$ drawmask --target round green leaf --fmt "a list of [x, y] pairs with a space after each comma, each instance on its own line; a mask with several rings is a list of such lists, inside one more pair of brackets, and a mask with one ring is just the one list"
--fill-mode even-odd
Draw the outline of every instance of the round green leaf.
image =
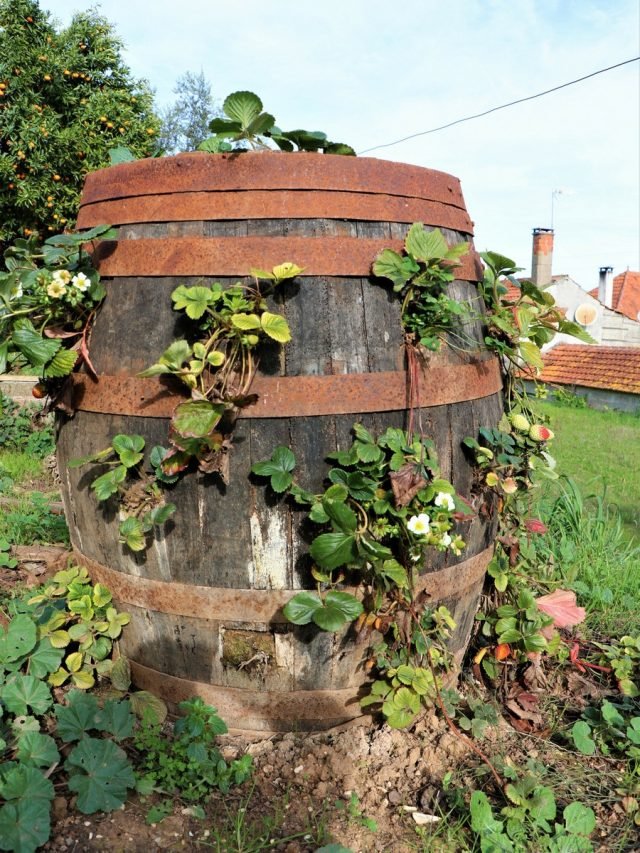
[[311, 543], [310, 552], [313, 559], [324, 568], [333, 569], [353, 561], [357, 557], [356, 546], [356, 540], [353, 535], [339, 532], [321, 534]]
[[15, 661], [22, 657], [33, 649], [36, 644], [37, 630], [35, 624], [29, 616], [25, 615], [18, 615], [12, 619], [5, 635], [0, 637], [0, 662], [10, 662]]
[[55, 741], [51, 736], [37, 732], [28, 732], [19, 739], [17, 753], [20, 761], [24, 764], [40, 767], [49, 767], [58, 761], [60, 757]]
[[68, 788], [78, 793], [77, 807], [85, 814], [91, 814], [100, 811], [112, 811], [119, 808], [126, 801], [127, 789], [135, 787], [135, 778], [130, 764], [124, 751], [108, 740], [85, 737], [73, 750], [65, 763], [65, 768], [69, 775]]
[[320, 598], [316, 593], [304, 591], [297, 594], [287, 603], [283, 609], [284, 614], [287, 619], [294, 624], [301, 625], [308, 624], [313, 620], [314, 614], [317, 610], [323, 606]]
[[565, 807], [563, 814], [566, 829], [570, 833], [588, 837], [594, 831], [596, 824], [596, 818], [593, 810], [579, 802], [574, 802]]
[[286, 319], [282, 316], [265, 311], [260, 318], [263, 331], [270, 337], [280, 343], [286, 343], [291, 340], [291, 333]]
[[[33, 853], [50, 838], [50, 804], [46, 800], [28, 798], [6, 803], [0, 809], [0, 849], [15, 851], [19, 853]], [[54, 787], [51, 785], [52, 797]]]
[[46, 684], [34, 676], [19, 673], [9, 676], [2, 690], [2, 700], [7, 710], [16, 715], [26, 715], [30, 707], [35, 714], [44, 714], [51, 705], [53, 700], [49, 689]]
[[246, 128], [261, 114], [263, 107], [262, 102], [258, 96], [249, 91], [238, 91], [228, 95], [223, 104], [223, 109], [225, 113], [232, 121], [238, 121], [242, 129]]

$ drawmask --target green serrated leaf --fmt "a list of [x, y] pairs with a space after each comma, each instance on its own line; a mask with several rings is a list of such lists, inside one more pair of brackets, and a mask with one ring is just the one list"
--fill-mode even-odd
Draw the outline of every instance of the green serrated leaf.
[[228, 95], [223, 104], [223, 111], [231, 120], [239, 123], [241, 129], [246, 129], [260, 114], [263, 108], [263, 104], [259, 97], [252, 92], [248, 91], [238, 91]]
[[54, 712], [58, 722], [57, 733], [64, 742], [71, 742], [83, 738], [87, 732], [95, 728], [95, 720], [98, 710], [98, 704], [96, 698], [79, 690], [71, 690], [67, 695], [67, 705], [55, 705]]
[[98, 730], [108, 732], [118, 741], [128, 738], [132, 735], [135, 718], [131, 708], [131, 704], [129, 700], [118, 701], [114, 700], [108, 700], [100, 711], [96, 714], [95, 721], [95, 726]]
[[132, 710], [139, 719], [149, 719], [155, 723], [162, 724], [167, 716], [168, 710], [166, 704], [158, 697], [148, 691], [136, 691], [130, 695], [130, 701]]
[[190, 400], [177, 405], [172, 420], [172, 426], [181, 436], [199, 438], [208, 436], [219, 422], [226, 408], [224, 404], [214, 404], [206, 400]]
[[17, 753], [18, 758], [21, 763], [31, 766], [38, 767], [49, 767], [57, 762], [60, 757], [55, 741], [51, 736], [37, 732], [27, 732], [19, 739]]
[[91, 487], [95, 494], [98, 501], [104, 501], [119, 491], [119, 485], [123, 483], [127, 475], [127, 468], [123, 465], [118, 465], [117, 467], [96, 478], [92, 483]]
[[415, 223], [410, 227], [405, 240], [405, 248], [408, 254], [412, 256], [417, 260], [427, 262], [433, 259], [441, 259], [446, 256], [448, 249], [447, 244], [440, 230], [437, 228], [429, 232], [425, 232], [423, 223]]
[[322, 567], [328, 569], [333, 569], [351, 562], [357, 558], [356, 538], [352, 535], [340, 532], [320, 534], [311, 544], [310, 553], [313, 559]]
[[333, 523], [335, 528], [344, 533], [352, 533], [356, 531], [358, 520], [355, 513], [347, 504], [342, 501], [329, 500], [325, 494], [322, 504], [325, 513]]
[[290, 329], [286, 320], [283, 316], [275, 314], [266, 311], [261, 314], [260, 320], [263, 331], [271, 338], [276, 341], [283, 344], [291, 341], [291, 334]]
[[261, 326], [261, 321], [257, 314], [237, 313], [232, 315], [231, 319], [232, 325], [243, 331], [248, 331], [254, 329], [259, 329]]
[[46, 339], [34, 329], [33, 325], [28, 320], [17, 320], [14, 326], [12, 336], [12, 341], [32, 367], [38, 371], [46, 364], [51, 361], [61, 347], [61, 342], [56, 339]]
[[78, 359], [78, 354], [75, 350], [60, 348], [53, 357], [45, 366], [43, 372], [43, 376], [47, 378], [58, 378], [66, 376], [71, 373]]
[[71, 752], [64, 765], [69, 777], [68, 788], [78, 793], [77, 806], [84, 814], [92, 814], [98, 811], [108, 812], [119, 808], [126, 801], [128, 788], [135, 788], [135, 776], [125, 752], [109, 740], [86, 737]]
[[44, 714], [51, 705], [53, 701], [50, 691], [46, 684], [34, 676], [20, 673], [14, 673], [8, 677], [2, 689], [2, 701], [7, 710], [16, 715], [27, 715], [29, 707], [37, 715]]
[[[198, 285], [190, 287], [181, 285], [173, 291], [171, 295], [175, 310], [184, 310], [190, 319], [197, 320], [201, 318], [209, 306], [215, 302], [212, 292], [210, 288]], [[167, 357], [165, 352], [163, 358]]]
[[110, 672], [110, 677], [113, 687], [118, 690], [125, 691], [129, 690], [131, 683], [131, 668], [128, 658], [122, 656], [115, 661]]
[[283, 612], [286, 618], [294, 624], [301, 625], [309, 624], [313, 619], [314, 614], [318, 609], [322, 607], [322, 601], [317, 593], [304, 591], [292, 597], [283, 608]]

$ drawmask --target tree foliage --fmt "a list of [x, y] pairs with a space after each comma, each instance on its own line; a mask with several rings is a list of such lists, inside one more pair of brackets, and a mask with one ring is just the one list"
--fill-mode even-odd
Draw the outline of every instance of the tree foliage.
[[83, 179], [88, 172], [109, 165], [109, 149], [125, 145], [137, 156], [148, 156], [155, 151], [159, 122], [152, 109], [152, 94], [146, 82], [134, 79], [121, 57], [122, 45], [108, 20], [93, 10], [76, 14], [68, 28], [58, 28], [35, 0], [0, 0], [0, 244], [38, 230], [43, 238], [74, 225]]
[[162, 126], [159, 140], [161, 149], [170, 154], [178, 152], [195, 150], [201, 142], [210, 135], [209, 124], [214, 117], [221, 115], [220, 110], [215, 107], [211, 91], [211, 85], [203, 73], [187, 72], [177, 80], [173, 93], [177, 96], [174, 104], [161, 112]]

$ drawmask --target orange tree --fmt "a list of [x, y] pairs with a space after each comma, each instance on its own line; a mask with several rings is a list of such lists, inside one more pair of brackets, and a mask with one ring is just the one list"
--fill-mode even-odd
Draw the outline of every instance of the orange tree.
[[87, 173], [109, 164], [109, 149], [125, 145], [135, 156], [148, 156], [155, 151], [159, 122], [153, 111], [152, 94], [145, 81], [134, 80], [121, 55], [122, 45], [109, 22], [94, 10], [76, 14], [68, 28], [57, 29], [48, 12], [41, 10], [36, 0], [0, 0], [0, 246], [20, 236], [28, 236], [36, 230], [44, 237], [74, 225], [82, 182]]

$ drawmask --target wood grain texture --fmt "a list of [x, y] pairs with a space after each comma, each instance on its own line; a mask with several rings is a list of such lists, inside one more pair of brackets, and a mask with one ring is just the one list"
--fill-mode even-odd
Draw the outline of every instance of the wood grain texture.
[[[263, 479], [250, 474], [252, 463], [269, 457], [279, 443], [291, 447], [297, 458], [296, 478], [309, 491], [320, 491], [328, 469], [326, 454], [350, 446], [352, 424], [358, 420], [378, 435], [389, 426], [407, 427], [407, 411], [359, 411], [357, 401], [349, 412], [298, 417], [245, 417], [236, 422], [228, 486], [210, 476], [186, 476], [169, 489], [168, 498], [177, 505], [177, 512], [148, 550], [134, 556], [118, 542], [117, 506], [98, 506], [88, 491], [96, 470], [65, 468], [66, 460], [105, 448], [117, 432], [139, 433], [150, 446], [166, 443], [167, 418], [79, 411], [74, 418], [60, 420], [58, 453], [64, 476], [62, 489], [73, 546], [89, 560], [122, 574], [130, 584], [152, 582], [211, 590], [212, 603], [243, 590], [262, 596], [285, 596], [310, 585], [308, 546], [314, 532], [296, 505], [271, 493]], [[365, 650], [348, 629], [335, 636], [309, 626], [296, 628], [265, 616], [254, 618], [213, 604], [178, 614], [150, 608], [131, 603], [132, 620], [123, 642], [127, 654], [135, 661], [141, 684], [155, 680], [168, 699], [188, 689], [210, 694], [229, 690], [228, 710], [247, 722], [245, 728], [268, 730], [274, 722], [272, 708], [279, 707], [275, 728], [295, 728], [301, 702], [305, 709], [303, 727], [312, 729], [358, 716], [357, 694], [365, 677], [360, 665]], [[349, 275], [309, 274], [285, 285], [269, 307], [286, 315], [293, 337], [283, 354], [277, 346], [265, 347], [258, 374], [266, 379], [381, 374], [405, 369], [399, 304], [388, 288], [368, 278], [371, 256], [362, 270]], [[107, 298], [92, 333], [91, 354], [98, 373], [133, 378], [188, 329], [171, 306], [170, 292], [179, 284], [220, 281], [225, 287], [238, 279], [217, 261], [205, 268], [203, 278], [146, 274], [106, 276]], [[190, 218], [186, 221], [127, 223], [119, 231], [123, 242], [162, 245], [199, 240], [281, 240], [292, 250], [275, 261], [300, 261], [293, 250], [299, 241], [348, 240], [369, 248], [402, 240], [407, 227], [389, 214], [388, 221], [343, 218], [328, 210], [316, 218], [299, 218], [292, 216], [235, 218], [226, 220]], [[461, 558], [435, 552], [419, 570], [434, 602], [445, 600], [459, 623], [450, 646], [459, 661], [466, 646], [482, 584], [482, 573], [469, 584], [463, 583], [465, 562], [487, 552], [495, 533], [492, 520], [474, 518], [459, 529], [468, 544]], [[415, 417], [437, 446], [441, 470], [468, 497], [474, 472], [460, 442], [483, 426], [496, 426], [502, 410], [500, 393], [421, 408]], [[142, 186], [158, 167], [139, 163], [128, 169], [117, 167], [88, 182], [84, 203], [123, 198], [129, 193], [152, 196], [152, 189]], [[162, 193], [177, 191], [179, 172], [187, 177], [182, 192], [211, 191], [210, 161], [192, 157], [164, 167]], [[433, 367], [460, 368], [466, 361], [484, 359], [482, 323], [475, 322], [453, 332], [464, 336], [472, 353], [462, 356], [446, 345], [432, 360]], [[442, 202], [460, 191], [447, 175], [419, 192], [417, 172], [410, 170], [403, 175], [419, 197]], [[216, 160], [216, 176], [238, 190], [238, 177], [253, 161], [235, 159], [228, 174]], [[392, 180], [397, 164], [389, 164], [390, 173], [375, 176], [376, 192], [402, 197], [402, 187]], [[460, 279], [448, 287], [452, 297], [478, 303], [474, 283]], [[284, 156], [273, 159], [275, 171], [258, 190], [283, 189]], [[261, 650], [261, 662], [240, 666], [233, 655], [243, 648]], [[304, 155], [304, 180], [318, 182], [321, 157], [313, 161]], [[368, 186], [346, 187], [335, 175], [326, 177], [335, 192], [360, 192]], [[452, 231], [443, 223], [446, 239], [452, 243], [469, 239], [469, 231]], [[253, 256], [249, 265], [267, 267], [271, 259]], [[280, 698], [266, 709], [262, 693]], [[126, 174], [132, 183], [125, 187], [119, 176]], [[357, 167], [365, 177], [373, 167]], [[455, 588], [444, 584], [445, 573]]]

